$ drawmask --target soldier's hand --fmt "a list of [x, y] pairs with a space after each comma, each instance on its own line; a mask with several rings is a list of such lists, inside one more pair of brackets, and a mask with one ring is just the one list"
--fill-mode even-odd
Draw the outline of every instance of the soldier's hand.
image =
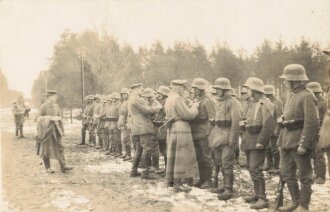
[[256, 149], [264, 149], [264, 145], [259, 143], [256, 144]]
[[306, 154], [307, 151], [304, 147], [300, 146], [298, 148], [298, 153], [299, 155], [303, 155]]

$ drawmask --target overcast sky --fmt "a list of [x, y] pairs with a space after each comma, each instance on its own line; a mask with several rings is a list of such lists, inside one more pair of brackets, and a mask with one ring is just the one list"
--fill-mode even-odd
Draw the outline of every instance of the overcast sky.
[[0, 0], [0, 66], [8, 81], [10, 88], [22, 91], [28, 98], [31, 94], [31, 88], [40, 71], [47, 69], [54, 45], [59, 39], [60, 35], [65, 29], [69, 29], [73, 32], [79, 32], [88, 29], [100, 30], [102, 25], [105, 25], [108, 32], [115, 36], [120, 43], [128, 43], [136, 49], [142, 45], [148, 46], [156, 40], [160, 40], [165, 46], [171, 46], [176, 40], [193, 41], [197, 40], [209, 50], [217, 42], [227, 42], [234, 51], [244, 47], [251, 54], [264, 39], [269, 39], [273, 41], [280, 39], [284, 40], [286, 44], [292, 44], [298, 41], [303, 37], [314, 42], [319, 42], [324, 48], [330, 44], [330, 0], [256, 0], [236, 1], [232, 0], [202, 1], [182, 1], [132, 0], [128, 1], [66, 0], [49, 1], [43, 0], [38, 1], [26, 0], [17, 1], [13, 0]]

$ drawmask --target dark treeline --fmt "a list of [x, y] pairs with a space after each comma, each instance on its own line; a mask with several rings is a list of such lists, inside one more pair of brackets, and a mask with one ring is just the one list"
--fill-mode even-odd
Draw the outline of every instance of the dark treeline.
[[69, 108], [81, 107], [81, 66], [83, 61], [85, 81], [85, 95], [92, 94], [108, 94], [134, 83], [143, 82], [145, 86], [155, 88], [161, 84], [168, 85], [171, 80], [178, 78], [191, 80], [196, 77], [202, 77], [213, 83], [217, 77], [226, 77], [231, 80], [232, 86], [236, 87], [244, 83], [247, 77], [256, 76], [262, 79], [267, 83], [273, 84], [280, 89], [282, 81], [277, 77], [282, 74], [284, 66], [290, 63], [298, 63], [304, 66], [311, 81], [317, 81], [323, 84], [326, 77], [326, 57], [321, 53], [318, 45], [303, 39], [294, 45], [290, 46], [281, 41], [273, 42], [266, 40], [260, 45], [252, 55], [246, 55], [243, 50], [235, 52], [225, 44], [216, 44], [209, 54], [201, 43], [176, 42], [172, 47], [164, 48], [161, 42], [157, 41], [148, 48], [140, 47], [137, 53], [128, 45], [120, 45], [116, 39], [105, 33], [99, 33], [92, 31], [87, 31], [78, 34], [65, 31], [61, 36], [59, 42], [55, 45], [49, 68], [46, 72], [42, 72], [34, 84], [32, 91], [32, 96], [36, 105], [40, 104], [43, 100], [46, 87], [46, 77], [48, 89], [55, 89], [59, 91], [60, 97], [59, 101], [62, 107]]

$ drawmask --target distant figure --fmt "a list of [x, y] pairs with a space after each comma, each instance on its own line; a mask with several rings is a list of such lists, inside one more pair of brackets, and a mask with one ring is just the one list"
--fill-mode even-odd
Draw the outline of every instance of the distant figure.
[[14, 115], [14, 117], [16, 128], [15, 134], [16, 138], [24, 138], [23, 129], [24, 120], [24, 116], [25, 108], [20, 107], [18, 103], [17, 105], [17, 100], [16, 100], [12, 102], [12, 112]]
[[63, 173], [73, 168], [66, 166], [64, 154], [64, 148], [62, 144], [62, 137], [64, 134], [64, 129], [62, 121], [61, 112], [59, 107], [56, 103], [57, 99], [57, 92], [49, 90], [47, 93], [47, 100], [39, 109], [37, 117], [37, 127], [38, 135], [36, 136], [37, 146], [37, 155], [43, 158], [43, 160], [47, 173], [54, 173], [50, 166], [50, 158], [58, 160], [61, 167], [61, 172]]

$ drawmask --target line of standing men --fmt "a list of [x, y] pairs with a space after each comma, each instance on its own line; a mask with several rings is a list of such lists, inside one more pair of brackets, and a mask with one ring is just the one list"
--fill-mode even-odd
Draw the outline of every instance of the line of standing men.
[[[143, 89], [143, 84], [135, 84], [131, 86], [130, 96], [128, 99], [128, 89], [123, 89], [121, 93], [113, 93], [105, 98], [90, 96], [86, 98], [88, 103], [83, 115], [82, 144], [85, 144], [85, 129], [89, 130], [89, 141], [92, 146], [96, 145], [95, 138], [95, 129], [97, 130], [99, 140], [97, 148], [103, 148], [107, 153], [116, 157], [122, 157], [122, 145], [126, 146], [124, 160], [131, 160], [130, 149], [130, 139], [134, 146], [135, 152], [132, 162], [131, 177], [140, 176], [144, 179], [152, 179], [150, 167], [155, 168], [157, 173], [163, 173], [159, 169], [159, 149], [165, 157], [167, 186], [172, 187], [179, 191], [189, 191], [189, 184], [202, 188], [210, 188], [212, 184], [212, 173], [214, 167], [216, 174], [221, 170], [224, 180], [221, 186], [213, 191], [217, 193], [220, 200], [227, 200], [233, 197], [234, 174], [233, 169], [238, 142], [241, 136], [241, 150], [245, 152], [247, 167], [253, 182], [254, 194], [244, 198], [246, 202], [251, 203], [251, 209], [260, 209], [269, 207], [263, 171], [271, 169], [276, 174], [280, 168], [280, 174], [288, 186], [293, 201], [290, 205], [280, 208], [280, 211], [293, 211], [299, 207], [300, 211], [308, 210], [311, 195], [312, 173], [311, 159], [315, 152], [321, 118], [317, 106], [317, 99], [312, 91], [313, 83], [309, 84], [310, 90], [306, 88], [307, 77], [303, 66], [296, 64], [292, 64], [285, 67], [282, 77], [289, 91], [288, 99], [283, 110], [281, 102], [275, 98], [275, 90], [273, 85], [264, 85], [263, 81], [255, 77], [248, 78], [243, 86], [247, 96], [246, 101], [242, 104], [234, 97], [229, 79], [223, 78], [218, 78], [213, 87], [218, 100], [214, 101], [206, 95], [207, 83], [203, 78], [195, 78], [192, 84], [194, 99], [189, 99], [185, 91], [187, 80], [172, 80], [170, 88], [162, 85], [155, 93], [151, 88]], [[318, 159], [314, 156], [314, 162], [319, 163]], [[142, 168], [142, 173], [138, 173], [138, 168]], [[301, 184], [299, 189], [297, 175]], [[322, 165], [314, 165], [318, 167], [326, 167]], [[193, 183], [195, 178], [199, 179]], [[167, 132], [165, 137], [165, 127]]]

